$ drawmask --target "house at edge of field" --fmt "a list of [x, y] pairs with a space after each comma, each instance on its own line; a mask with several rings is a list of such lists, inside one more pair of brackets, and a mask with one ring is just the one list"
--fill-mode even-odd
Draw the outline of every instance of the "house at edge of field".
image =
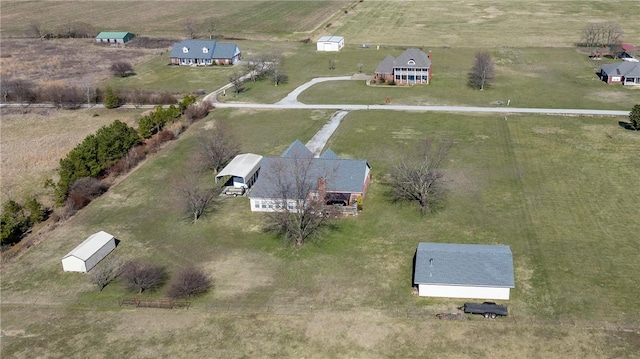
[[103, 231], [100, 231], [90, 236], [84, 241], [63, 257], [62, 262], [63, 270], [66, 272], [88, 272], [99, 262], [103, 259], [112, 251], [116, 248], [116, 240], [114, 236]]
[[250, 153], [238, 155], [216, 175], [215, 181], [217, 182], [222, 179], [227, 178], [224, 186], [232, 186], [236, 188], [244, 187], [245, 188], [251, 188], [257, 179], [259, 172], [261, 163], [263, 156]]
[[432, 73], [431, 66], [432, 54], [430, 50], [427, 54], [416, 48], [409, 48], [399, 56], [395, 58], [389, 55], [380, 62], [375, 72], [374, 81], [381, 82], [393, 83], [401, 85], [430, 84]]
[[512, 253], [509, 246], [499, 245], [455, 244], [421, 242], [418, 246], [415, 257], [414, 272], [414, 283], [418, 288], [418, 296], [456, 298], [493, 299], [509, 300], [510, 289], [515, 287]]
[[170, 54], [171, 64], [175, 65], [198, 66], [227, 65], [232, 65], [241, 59], [241, 52], [236, 43], [219, 43], [214, 40], [185, 40], [180, 42], [175, 43]]
[[331, 52], [340, 51], [344, 46], [344, 37], [340, 36], [323, 36], [317, 40], [317, 51], [327, 52]]
[[[298, 180], [304, 180], [308, 182], [303, 186], [312, 189], [308, 196], [329, 206], [336, 206], [347, 209], [357, 205], [358, 198], [364, 199], [371, 179], [370, 166], [367, 160], [361, 159], [341, 159], [332, 150], [328, 149], [318, 157], [314, 157], [313, 153], [297, 139], [286, 149], [280, 157], [267, 157], [263, 158], [257, 182], [249, 194], [251, 211], [258, 212], [274, 212], [281, 208], [287, 208], [292, 211], [297, 211], [299, 199], [294, 182]], [[303, 179], [297, 175], [298, 170], [307, 172]], [[289, 189], [288, 193], [282, 193], [285, 188]], [[295, 168], [301, 166], [306, 168]]]
[[100, 32], [96, 37], [96, 42], [99, 43], [118, 44], [122, 44], [126, 43], [135, 38], [135, 34], [128, 32]]
[[602, 65], [599, 75], [601, 80], [609, 84], [638, 85], [640, 85], [640, 62], [619, 62], [610, 64]]

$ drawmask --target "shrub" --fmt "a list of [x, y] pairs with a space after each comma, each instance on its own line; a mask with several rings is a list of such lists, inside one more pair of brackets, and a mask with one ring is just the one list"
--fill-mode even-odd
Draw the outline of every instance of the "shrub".
[[106, 87], [104, 91], [104, 104], [105, 108], [110, 109], [118, 107], [121, 105], [121, 100], [115, 90], [114, 90], [110, 87]]
[[117, 77], [126, 77], [134, 74], [133, 71], [134, 71], [133, 67], [129, 62], [123, 61], [118, 61], [113, 63], [112, 64], [110, 68], [110, 69], [113, 75]]
[[173, 298], [178, 298], [191, 297], [208, 291], [213, 285], [212, 279], [202, 270], [195, 268], [186, 268], [179, 273], [170, 283], [167, 293], [168, 297]]
[[199, 104], [194, 104], [188, 107], [185, 111], [185, 116], [188, 123], [190, 124], [198, 120], [206, 117], [213, 108], [213, 105], [209, 102], [203, 102]]
[[29, 221], [22, 205], [13, 200], [8, 200], [3, 206], [2, 214], [0, 217], [0, 243], [3, 245], [10, 244], [14, 244], [20, 241], [20, 240], [29, 227]]

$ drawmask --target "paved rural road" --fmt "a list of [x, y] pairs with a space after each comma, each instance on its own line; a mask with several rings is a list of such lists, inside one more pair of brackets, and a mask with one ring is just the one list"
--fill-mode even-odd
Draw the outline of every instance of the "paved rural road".
[[347, 111], [354, 110], [384, 110], [407, 111], [430, 112], [444, 112], [501, 113], [507, 114], [516, 113], [528, 113], [562, 115], [593, 115], [616, 116], [628, 116], [630, 111], [602, 110], [580, 109], [558, 109], [536, 108], [498, 107], [443, 106], [422, 106], [400, 105], [364, 105], [332, 104], [324, 105], [320, 104], [314, 105], [303, 104], [297, 100], [298, 95], [310, 87], [318, 83], [330, 81], [359, 80], [349, 76], [342, 76], [340, 77], [325, 77], [315, 78], [308, 82], [298, 87], [277, 103], [273, 104], [229, 103], [221, 103], [215, 102], [215, 97], [222, 89], [232, 87], [230, 84], [206, 96], [204, 100], [212, 101], [216, 107], [223, 108], [243, 108], [266, 109], [314, 109], [343, 110]]

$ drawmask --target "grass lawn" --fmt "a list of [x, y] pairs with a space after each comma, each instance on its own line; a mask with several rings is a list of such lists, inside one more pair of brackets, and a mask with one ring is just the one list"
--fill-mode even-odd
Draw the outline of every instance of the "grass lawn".
[[[64, 225], [47, 234], [45, 239], [17, 260], [2, 266], [3, 355], [19, 357], [60, 352], [72, 347], [106, 355], [171, 356], [197, 357], [205, 351], [219, 356], [344, 357], [414, 356], [426, 345], [441, 357], [512, 357], [516, 355], [555, 357], [630, 357], [640, 348], [640, 338], [637, 333], [640, 302], [636, 280], [637, 228], [632, 221], [639, 195], [624, 190], [640, 173], [636, 134], [621, 129], [614, 119], [574, 117], [513, 116], [481, 116], [364, 111], [349, 113], [328, 145], [341, 156], [369, 159], [373, 169], [373, 181], [360, 216], [339, 221], [322, 239], [296, 251], [283, 245], [281, 240], [261, 230], [264, 217], [250, 212], [247, 198], [226, 198], [214, 214], [192, 225], [182, 219], [170, 184], [187, 169], [197, 134], [210, 126], [201, 122]], [[491, 322], [475, 317], [466, 322], [440, 322], [433, 319], [434, 312], [455, 311], [461, 300], [415, 298], [411, 290], [411, 259], [419, 241], [498, 244], [509, 244], [514, 252], [516, 287], [509, 302], [511, 316]], [[82, 275], [61, 273], [59, 259], [89, 233], [103, 229], [123, 240], [114, 255], [149, 259], [164, 264], [173, 272], [185, 265], [198, 265], [216, 278], [214, 291], [194, 301], [189, 311], [119, 308], [115, 298], [128, 295], [116, 282], [98, 294]], [[387, 199], [383, 178], [405, 145], [425, 136], [448, 136], [456, 141], [447, 169], [451, 193], [443, 211], [423, 218], [413, 205], [392, 205]], [[300, 111], [284, 122], [280, 112], [215, 110], [207, 121], [226, 121], [242, 139], [243, 151], [276, 155], [296, 138], [307, 141], [331, 113]], [[604, 329], [617, 326], [636, 328], [636, 333]], [[142, 296], [162, 297], [162, 291]], [[107, 341], [94, 340], [107, 332]], [[44, 324], [55, 321], [56, 328]]]

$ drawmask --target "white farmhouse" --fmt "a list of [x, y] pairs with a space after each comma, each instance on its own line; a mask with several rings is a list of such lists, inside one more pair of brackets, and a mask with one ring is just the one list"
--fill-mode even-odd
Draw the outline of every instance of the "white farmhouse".
[[92, 235], [66, 255], [62, 259], [63, 270], [66, 272], [88, 272], [99, 262], [107, 256], [116, 246], [116, 240], [114, 236], [103, 231], [101, 231]]
[[317, 40], [317, 51], [331, 52], [332, 51], [340, 51], [344, 46], [344, 37], [340, 36], [324, 36]]

